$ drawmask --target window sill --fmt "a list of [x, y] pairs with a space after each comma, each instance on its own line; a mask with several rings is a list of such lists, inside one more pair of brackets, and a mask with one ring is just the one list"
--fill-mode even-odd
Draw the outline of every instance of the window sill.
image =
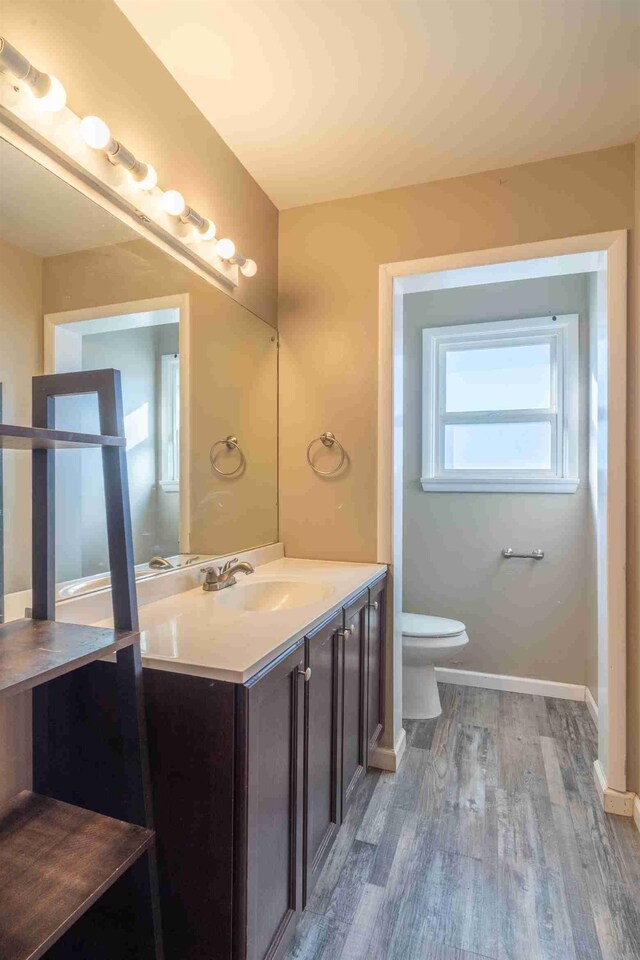
[[163, 492], [170, 493], [179, 493], [179, 482], [173, 481], [160, 481], [158, 485]]
[[464, 480], [459, 478], [421, 478], [422, 491], [427, 492], [473, 492], [496, 493], [539, 493], [572, 494], [576, 492], [580, 484], [579, 479], [575, 478], [544, 478], [528, 479], [528, 478], [501, 480], [494, 478], [481, 479], [477, 478]]

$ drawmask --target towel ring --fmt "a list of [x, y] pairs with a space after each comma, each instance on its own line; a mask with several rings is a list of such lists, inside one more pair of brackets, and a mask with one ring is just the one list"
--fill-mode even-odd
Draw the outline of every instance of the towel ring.
[[[210, 461], [212, 469], [219, 475], [223, 477], [233, 477], [238, 475], [244, 468], [246, 461], [243, 453], [238, 443], [237, 437], [230, 435], [223, 439], [219, 440], [214, 443], [210, 450]], [[223, 471], [218, 468], [215, 463], [215, 453], [216, 449], [223, 445], [230, 451], [237, 450], [240, 458], [238, 466], [234, 469], [228, 472]]]
[[[329, 431], [325, 432], [310, 442], [307, 448], [307, 460], [310, 466], [315, 473], [321, 476], [330, 477], [336, 475], [341, 469], [345, 461], [346, 455], [345, 451], [341, 443], [337, 439], [333, 433]], [[327, 471], [319, 470], [314, 464], [311, 457], [311, 452], [312, 446], [317, 442], [321, 442], [325, 447], [331, 448], [335, 443], [340, 451], [340, 460], [337, 466], [333, 470]]]

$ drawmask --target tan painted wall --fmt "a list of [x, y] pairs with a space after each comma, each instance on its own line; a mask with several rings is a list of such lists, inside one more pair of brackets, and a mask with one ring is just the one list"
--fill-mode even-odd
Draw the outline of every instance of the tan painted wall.
[[[42, 295], [42, 259], [18, 247], [0, 240], [0, 380], [3, 384], [3, 421], [10, 423], [31, 423], [31, 377], [42, 370], [43, 343], [41, 299]], [[5, 593], [23, 589], [31, 580], [31, 502], [18, 494], [31, 486], [31, 464], [29, 455], [17, 452], [5, 452], [4, 457], [4, 496], [6, 552]], [[20, 549], [8, 549], [11, 544], [21, 544]]]
[[[384, 263], [633, 226], [634, 147], [630, 145], [507, 169], [283, 211], [280, 216], [281, 450], [281, 530], [289, 555], [368, 561], [376, 558], [376, 535], [378, 266]], [[351, 456], [350, 468], [341, 479], [328, 482], [313, 475], [305, 461], [307, 442], [326, 429], [334, 431]]]
[[70, 107], [81, 116], [92, 113], [103, 117], [110, 125], [115, 136], [157, 168], [161, 186], [179, 189], [193, 207], [216, 221], [221, 236], [231, 236], [244, 254], [255, 259], [260, 269], [255, 279], [243, 279], [233, 296], [271, 324], [276, 321], [278, 212], [269, 199], [148, 47], [112, 0], [16, 0], [2, 5], [2, 33], [39, 68], [54, 73], [66, 85]]
[[[43, 310], [45, 314], [185, 293], [190, 295], [190, 435], [192, 551], [221, 555], [278, 540], [277, 488], [277, 335], [272, 327], [146, 241], [140, 240], [45, 259], [43, 267]], [[213, 441], [230, 434], [237, 434], [248, 462], [243, 476], [231, 481], [212, 476], [208, 454]], [[220, 464], [222, 469], [231, 469], [231, 461]]]
[[[290, 555], [367, 561], [376, 557], [377, 379], [378, 265], [385, 263], [610, 230], [634, 227], [634, 145], [618, 147], [285, 211], [280, 216], [279, 316], [281, 343], [280, 447], [281, 495], [281, 536]], [[629, 718], [630, 786], [640, 790], [640, 655], [638, 651], [640, 547], [638, 533], [638, 434], [640, 411], [640, 379], [638, 375], [638, 264], [634, 261], [635, 301], [630, 339], [632, 465], [629, 472], [630, 514], [629, 614], [630, 626]], [[305, 462], [305, 445], [326, 428], [335, 432], [351, 456], [350, 468], [341, 479], [327, 482], [313, 475]]]
[[628, 362], [629, 389], [628, 458], [628, 558], [627, 576], [628, 656], [628, 742], [629, 746], [628, 763], [628, 788], [640, 793], [640, 135], [635, 142], [635, 226], [631, 237], [630, 254], [631, 269], [630, 274], [629, 347]]
[[[469, 670], [587, 684], [597, 693], [597, 638], [595, 528], [589, 485], [589, 277], [585, 274], [532, 279], [411, 294], [404, 296], [404, 337], [403, 606], [408, 611], [455, 618], [465, 622], [471, 642], [454, 660], [443, 664]], [[424, 492], [420, 483], [422, 456], [422, 328], [575, 313], [580, 317], [580, 400], [579, 489], [573, 494]], [[507, 545], [519, 550], [543, 547], [546, 557], [542, 563], [503, 560], [500, 550]]]

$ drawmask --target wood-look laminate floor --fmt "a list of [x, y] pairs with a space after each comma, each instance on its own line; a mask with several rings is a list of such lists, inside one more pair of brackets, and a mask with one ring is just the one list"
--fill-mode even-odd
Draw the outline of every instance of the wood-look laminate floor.
[[452, 685], [440, 685], [444, 713], [436, 721], [406, 722], [407, 750], [400, 770], [395, 774], [370, 772], [362, 783], [300, 924], [287, 960], [607, 960], [640, 960], [640, 835], [631, 819], [604, 815], [594, 787], [592, 765], [596, 755], [596, 731], [584, 704]]

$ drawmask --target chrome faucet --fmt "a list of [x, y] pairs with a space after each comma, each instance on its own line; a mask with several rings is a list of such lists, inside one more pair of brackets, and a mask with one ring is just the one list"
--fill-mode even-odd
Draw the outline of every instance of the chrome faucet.
[[251, 563], [244, 561], [238, 562], [238, 557], [228, 561], [221, 567], [212, 566], [200, 568], [205, 575], [205, 579], [203, 585], [203, 590], [209, 592], [216, 592], [231, 586], [236, 583], [235, 573], [243, 572], [248, 575], [254, 572], [254, 568]]
[[159, 556], [155, 556], [151, 558], [148, 564], [149, 568], [154, 569], [173, 569], [174, 565], [168, 560]]

